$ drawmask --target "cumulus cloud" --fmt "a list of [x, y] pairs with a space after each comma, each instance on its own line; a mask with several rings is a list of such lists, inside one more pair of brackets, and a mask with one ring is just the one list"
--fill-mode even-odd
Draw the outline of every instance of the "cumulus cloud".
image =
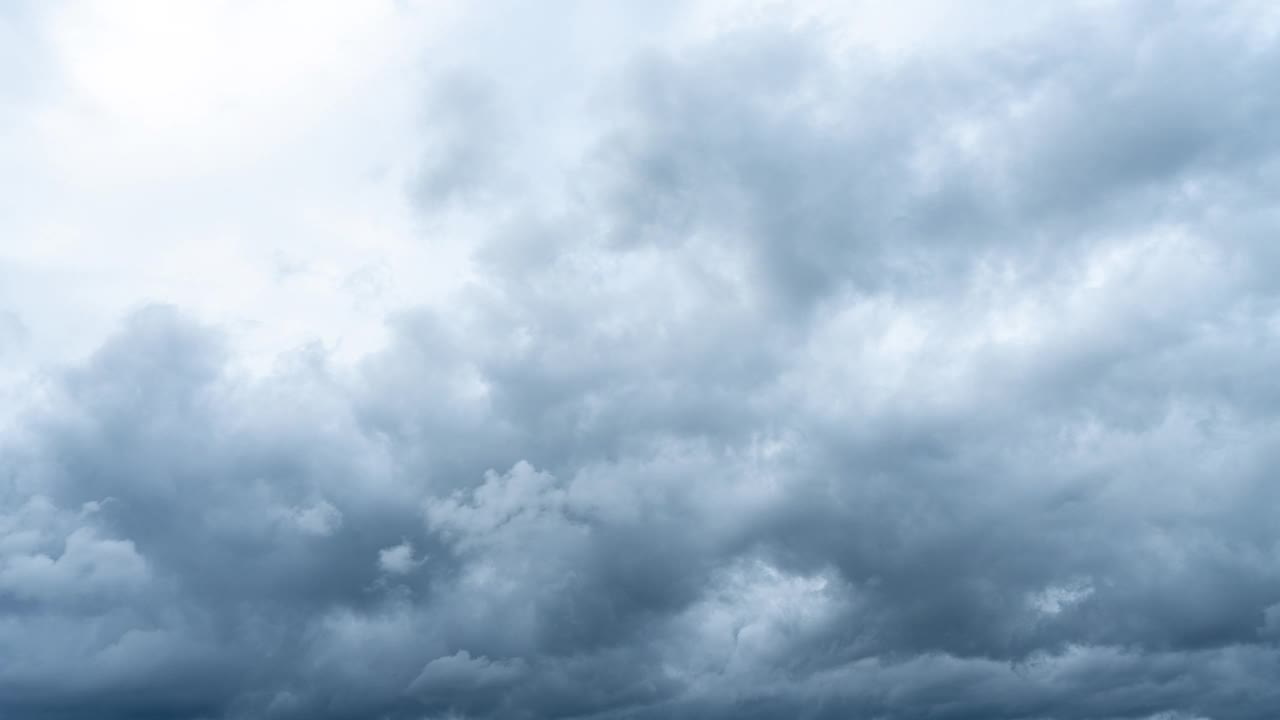
[[[1264, 3], [1067, 3], [1043, 10], [990, 1], [962, 20], [938, 4], [706, 2], [621, 7], [573, 3], [449, 10], [380, 3], [359, 18], [326, 8], [286, 58], [250, 41], [245, 62], [217, 75], [217, 47], [160, 42], [202, 36], [191, 17], [140, 12], [103, 19], [91, 4], [0, 18], [0, 38], [22, 35], [49, 88], [24, 81], [0, 127], [40, 148], [76, 128], [94, 128], [101, 154], [17, 157], [42, 179], [17, 187], [0, 262], [0, 342], [5, 422], [0, 424], [0, 659], [0, 715], [27, 718], [883, 718], [1254, 720], [1280, 707], [1280, 533], [1276, 533], [1280, 325], [1274, 202], [1280, 146], [1275, 122], [1280, 17]], [[146, 155], [152, 173], [181, 172], [183, 217], [134, 212], [164, 203], [156, 179], [132, 177], [97, 208], [102, 225], [38, 211], [90, 195], [101, 167], [151, 127], [178, 145], [245, 134], [272, 159], [236, 166], [233, 155]], [[93, 250], [94, 226], [138, 284], [65, 281]], [[208, 19], [249, 39], [311, 11], [301, 4], [279, 18], [229, 6]], [[170, 74], [133, 71], [130, 41], [180, 60]], [[128, 243], [118, 214], [185, 249]], [[353, 65], [315, 63], [329, 32]], [[228, 301], [235, 277], [253, 279], [252, 303]], [[79, 57], [116, 58], [97, 75]], [[98, 38], [70, 55], [67, 37]]]
[[[0, 544], [0, 594], [15, 600], [51, 606], [88, 598], [117, 596], [144, 585], [148, 577], [147, 562], [138, 553], [133, 541], [99, 538], [99, 532], [93, 525], [80, 525], [85, 513], [69, 513], [58, 509], [45, 496], [35, 496], [0, 522], [4, 534]], [[90, 513], [97, 510], [96, 504], [87, 504]]]
[[415, 566], [420, 564], [421, 560], [414, 560], [414, 547], [406, 541], [396, 545], [381, 549], [378, 554], [378, 566], [385, 572], [402, 575], [412, 571]]

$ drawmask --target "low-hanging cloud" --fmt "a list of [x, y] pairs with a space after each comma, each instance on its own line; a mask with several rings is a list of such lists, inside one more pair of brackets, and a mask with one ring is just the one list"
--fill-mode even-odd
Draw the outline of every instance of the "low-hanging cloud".
[[1280, 69], [1274, 18], [1262, 5], [1138, 4], [1077, 8], [995, 45], [900, 57], [846, 45], [821, 25], [759, 22], [672, 50], [638, 52], [591, 92], [574, 155], [534, 164], [543, 115], [501, 78], [449, 73], [423, 102], [426, 148], [406, 192], [428, 228], [447, 215], [484, 228], [471, 251], [474, 273], [448, 307], [410, 307], [387, 316], [388, 344], [349, 366], [310, 346], [284, 356], [271, 374], [244, 373], [226, 329], [172, 304], [140, 307], [89, 358], [38, 374], [0, 444], [0, 715], [22, 718], [928, 718], [1242, 720], [1268, 717], [1280, 704], [1280, 535], [1275, 531], [1280, 290], [1272, 206], [1280, 155], [1272, 79]]

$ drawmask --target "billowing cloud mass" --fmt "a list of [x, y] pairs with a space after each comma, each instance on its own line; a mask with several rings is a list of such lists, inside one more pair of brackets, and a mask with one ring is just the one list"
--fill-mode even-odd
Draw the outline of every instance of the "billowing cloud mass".
[[1269, 2], [987, 2], [385, 3], [18, 3], [0, 14], [0, 540], [0, 716], [17, 720], [876, 718], [887, 720], [1263, 720], [1280, 706], [1280, 243], [1280, 14]]

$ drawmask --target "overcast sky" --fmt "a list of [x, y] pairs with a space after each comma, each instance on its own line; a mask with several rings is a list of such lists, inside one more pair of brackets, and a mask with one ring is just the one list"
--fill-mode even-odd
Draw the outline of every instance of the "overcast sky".
[[1280, 7], [1267, 1], [722, 1], [21, 1], [0, 4], [0, 717], [16, 720], [838, 719], [877, 720], [1272, 720], [1280, 710]]

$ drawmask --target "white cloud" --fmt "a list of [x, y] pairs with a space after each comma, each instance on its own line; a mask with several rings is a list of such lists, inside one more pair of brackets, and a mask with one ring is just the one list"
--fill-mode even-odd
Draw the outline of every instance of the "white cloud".
[[[465, 260], [458, 248], [421, 241], [405, 192], [420, 117], [415, 87], [423, 54], [454, 21], [449, 3], [367, 2], [191, 3], [81, 1], [37, 8], [33, 22], [42, 34], [45, 64], [36, 67], [44, 91], [20, 98], [7, 109], [10, 129], [0, 139], [11, 169], [27, 179], [12, 191], [0, 224], [0, 277], [10, 291], [1, 300], [30, 327], [31, 362], [63, 362], [88, 353], [127, 310], [148, 302], [173, 302], [231, 330], [246, 364], [265, 372], [277, 353], [320, 339], [348, 361], [382, 345], [384, 313], [406, 305], [439, 300], [465, 275]], [[356, 268], [375, 265], [391, 268], [385, 291], [376, 301], [355, 292], [346, 279]], [[298, 273], [282, 277], [277, 267], [280, 258], [304, 260]], [[68, 290], [51, 299], [41, 289], [55, 283]]]
[[407, 541], [388, 547], [379, 551], [378, 558], [378, 566], [384, 572], [399, 575], [404, 575], [409, 573], [416, 567], [421, 564], [423, 560], [415, 560], [413, 545]]
[[1095, 588], [1088, 581], [1080, 581], [1072, 583], [1051, 586], [1032, 595], [1029, 600], [1033, 607], [1039, 612], [1045, 615], [1057, 615], [1079, 604], [1094, 594]]
[[[10, 552], [0, 555], [0, 593], [24, 599], [56, 604], [80, 598], [109, 597], [141, 588], [150, 578], [149, 566], [132, 541], [102, 538], [94, 528], [79, 527], [66, 536], [60, 554]], [[21, 535], [10, 540], [22, 541]]]

